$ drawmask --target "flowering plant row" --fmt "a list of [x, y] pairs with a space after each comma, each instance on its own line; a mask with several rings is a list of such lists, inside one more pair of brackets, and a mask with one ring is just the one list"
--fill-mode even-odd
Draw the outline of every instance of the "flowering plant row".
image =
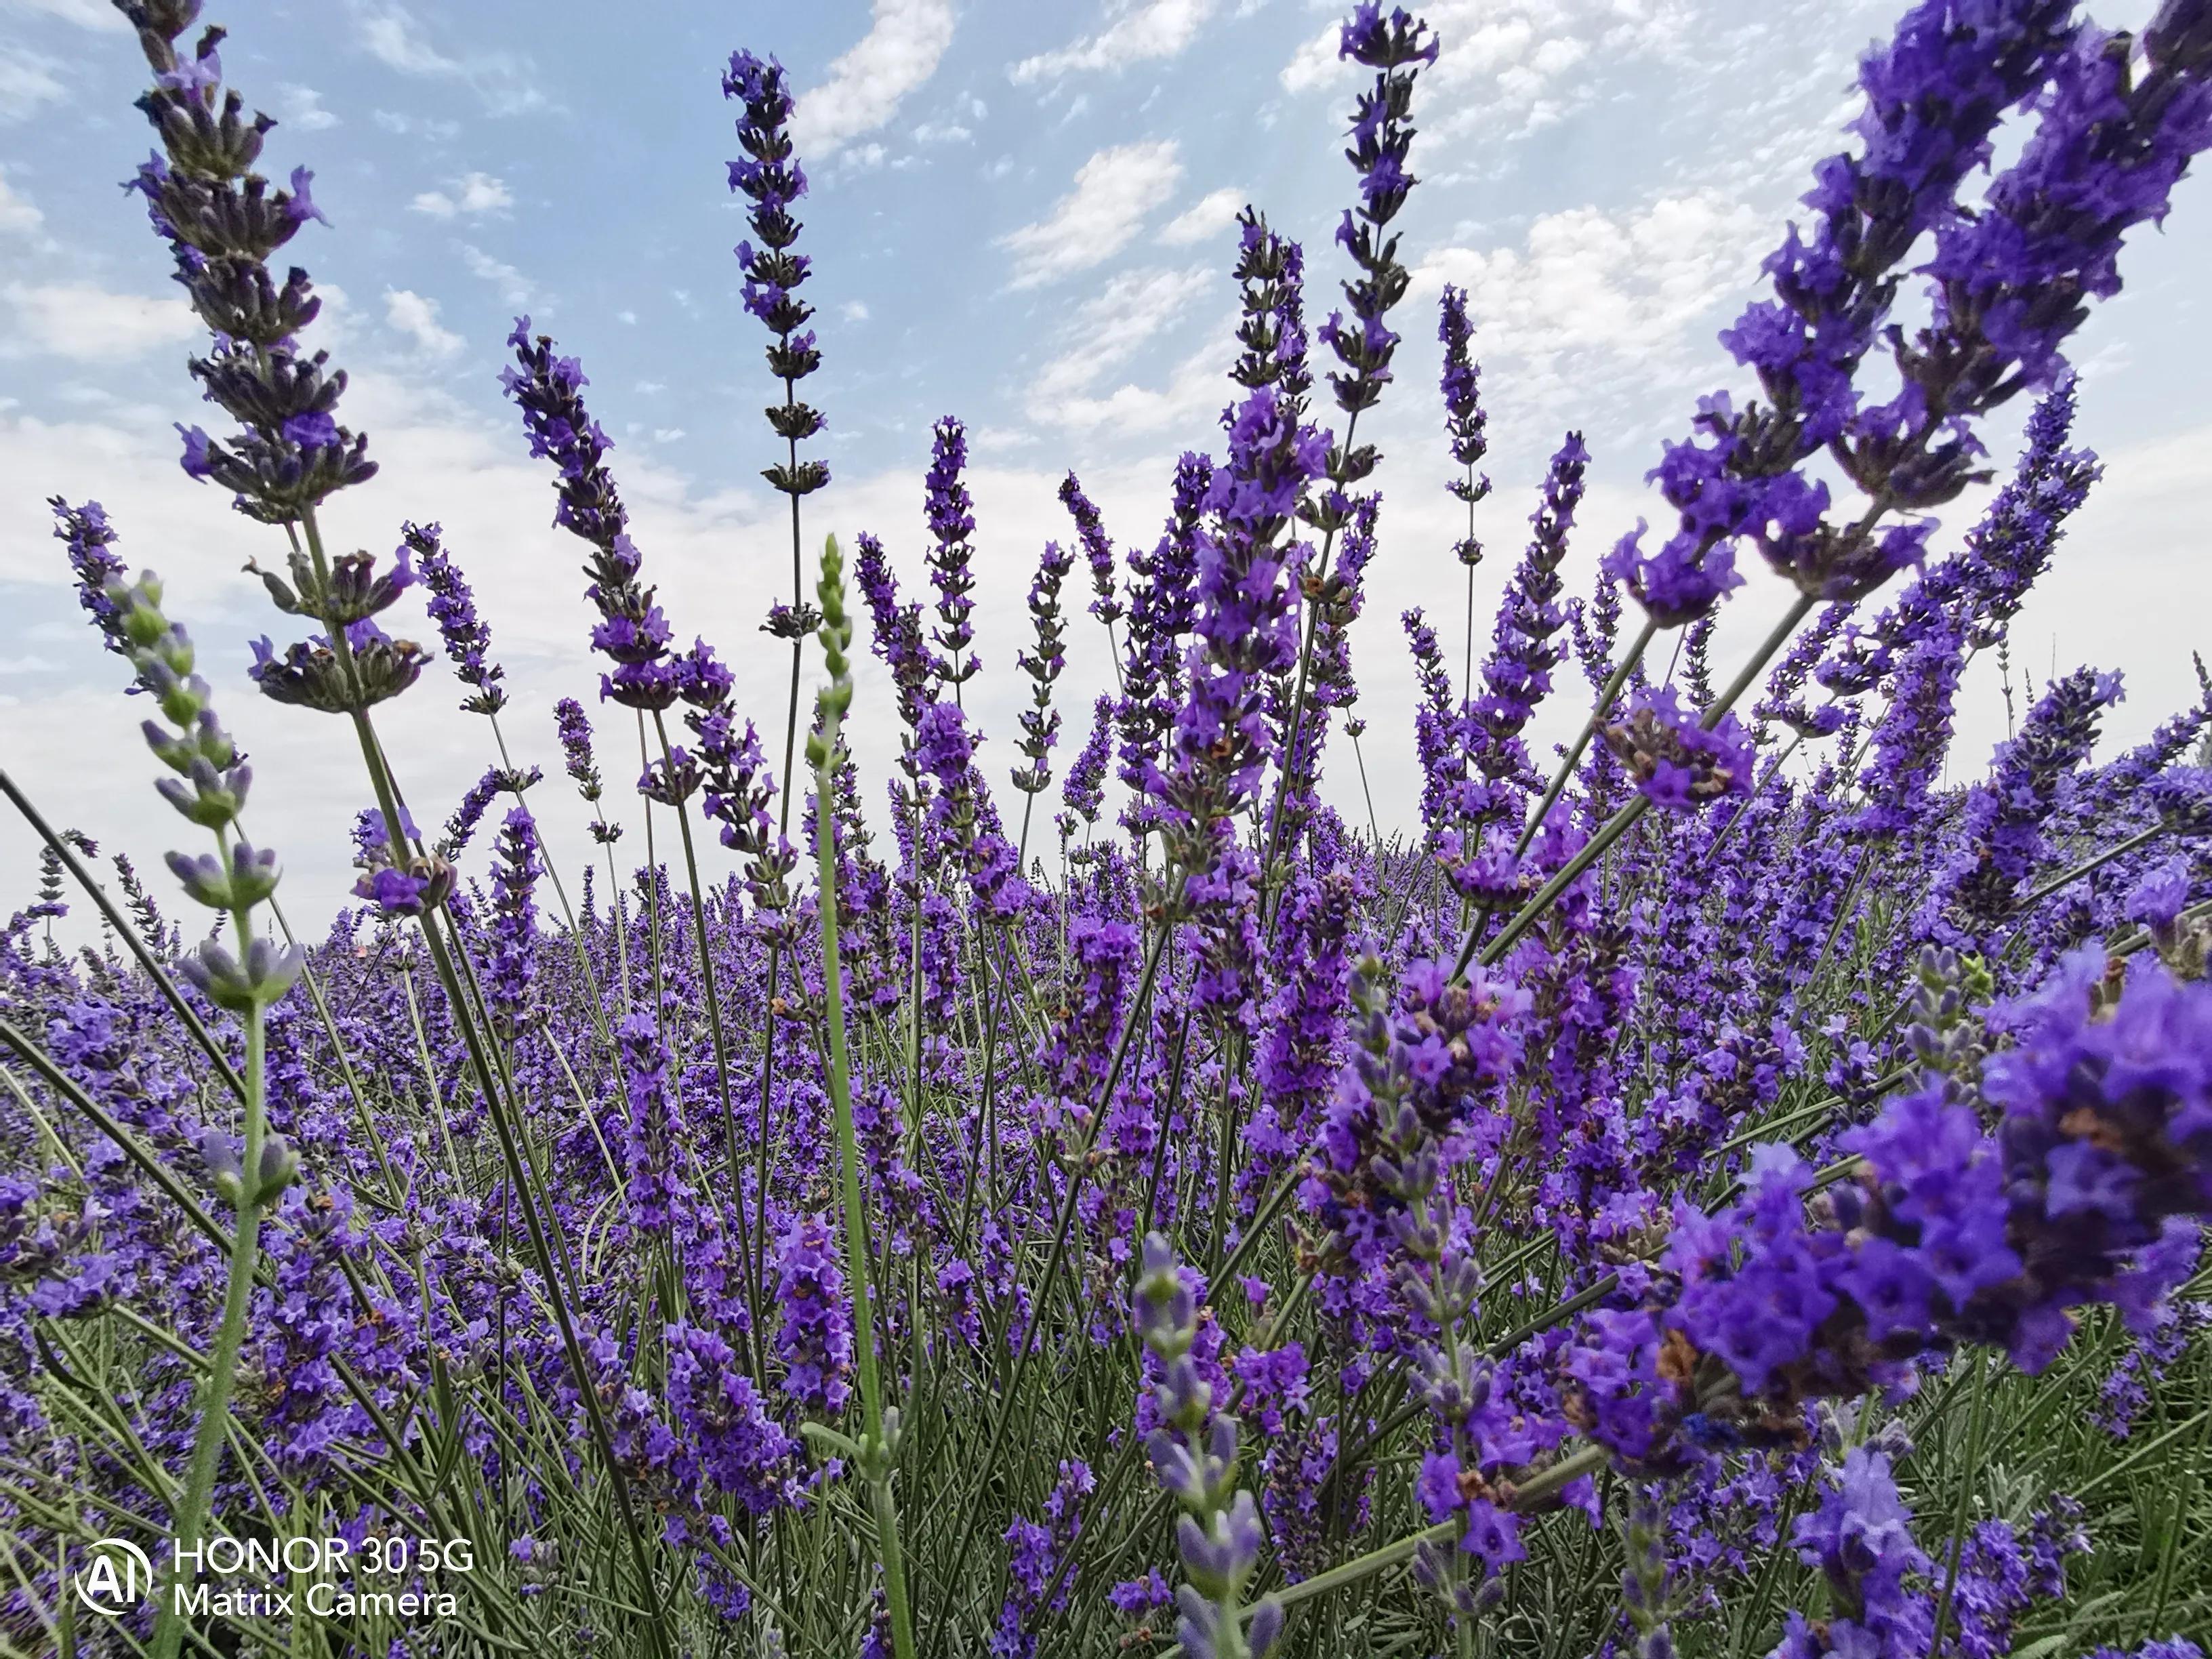
[[[344, 722], [374, 804], [361, 811], [356, 896], [325, 941], [294, 940], [215, 684], [97, 502], [54, 501], [57, 532], [97, 633], [130, 665], [160, 788], [210, 842], [168, 864], [215, 933], [172, 921], [125, 860], [119, 905], [92, 874], [96, 845], [4, 790], [45, 839], [47, 878], [0, 935], [0, 1637], [36, 1652], [2042, 1656], [2212, 1628], [2203, 1223], [2212, 1212], [2212, 689], [2136, 750], [2093, 752], [2117, 676], [2055, 678], [1972, 781], [1941, 785], [1964, 666], [2006, 633], [2100, 471], [2074, 446], [2069, 336], [2116, 291], [2127, 233], [2165, 211], [2212, 128], [2212, 3], [2171, 0], [2139, 37], [2077, 18], [2070, 0], [1921, 0], [1865, 58], [1846, 145], [1723, 342], [1760, 394], [1714, 393], [1651, 478], [1669, 509], [1572, 574], [1588, 451], [1566, 434], [1486, 647], [1403, 617], [1421, 691], [1419, 828], [1348, 823], [1319, 793], [1333, 737], [1359, 766], [1354, 629], [1382, 546], [1364, 415], [1406, 393], [1401, 216], [1423, 82], [1440, 44], [1424, 23], [1361, 3], [1341, 51], [1371, 77], [1351, 116], [1340, 305], [1310, 330], [1305, 250], [1248, 210], [1236, 249], [1243, 302], [1212, 448], [1185, 454], [1157, 540], [1118, 543], [1073, 473], [1030, 592], [1031, 693], [1002, 781], [962, 689], [981, 671], [965, 430], [937, 425], [919, 586], [889, 538], [809, 555], [805, 185], [785, 70], [739, 52], [725, 90], [750, 232], [736, 250], [780, 401], [764, 477], [791, 503], [793, 588], [764, 623], [792, 653], [780, 734], [734, 707], [734, 676], [704, 639], [680, 644], [571, 356], [520, 319], [501, 383], [578, 544], [599, 687], [550, 712], [603, 861], [572, 894], [540, 844], [544, 777], [510, 759], [515, 717], [485, 617], [434, 523], [404, 522], [391, 558], [332, 551], [325, 500], [369, 482], [343, 375], [307, 339], [320, 306], [307, 272], [269, 261], [322, 214], [259, 170], [272, 124], [229, 86], [198, 0], [118, 0], [152, 70], [156, 148], [133, 183], [212, 343], [191, 366], [234, 428], [182, 448], [267, 539], [261, 574], [288, 631], [246, 670], [270, 699]], [[424, 645], [386, 630], [417, 588], [491, 763], [435, 833], [378, 736], [380, 705], [429, 693]], [[1472, 512], [1492, 485], [1468, 298], [1438, 307], [1451, 495], [1469, 528], [1398, 558], [1486, 558]], [[334, 1539], [310, 1613], [189, 1595], [211, 1548]], [[1116, 685], [1060, 771], [1063, 671], [1079, 554]], [[843, 733], [868, 648], [888, 670], [898, 763], [872, 828]], [[131, 1540], [153, 1553], [160, 1595], [88, 1625], [71, 1599], [70, 1550]], [[1992, 410], [2032, 399], [2026, 447], [1986, 512], [1946, 550], [1934, 512], [1987, 478]], [[1725, 672], [1714, 620], [1734, 590], [1771, 580], [1792, 594], [1780, 624]], [[1553, 764], [1528, 738], [1578, 672], [1589, 712]], [[634, 803], [598, 758], [594, 720], [641, 744]], [[70, 957], [38, 927], [90, 904], [107, 947]], [[718, 836], [739, 874], [702, 879], [697, 854]]]

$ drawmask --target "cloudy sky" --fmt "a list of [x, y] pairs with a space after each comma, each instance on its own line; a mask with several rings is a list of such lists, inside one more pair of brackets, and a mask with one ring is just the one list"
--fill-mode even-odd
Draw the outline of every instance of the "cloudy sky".
[[[1042, 542], [1070, 534], [1054, 489], [1075, 467], [1125, 545], [1156, 538], [1176, 453], [1209, 445], [1228, 386], [1234, 210], [1249, 200], [1308, 244], [1315, 319], [1346, 270], [1328, 236], [1352, 191], [1339, 140], [1358, 83], [1334, 61], [1334, 10], [1294, 0], [823, 0], [814, 5], [492, 0], [412, 9], [378, 0], [216, 6], [229, 81], [278, 119], [266, 164], [311, 166], [329, 218], [291, 245], [327, 301], [313, 337], [353, 375], [344, 411], [384, 470], [330, 510], [335, 541], [388, 551], [402, 519], [439, 520], [477, 587], [515, 694], [509, 741], [556, 775], [531, 799], [569, 874], [586, 850], [550, 736], [550, 702], [592, 686], [576, 543], [550, 527], [551, 493], [495, 384], [511, 318], [523, 309], [585, 362], [651, 575], [678, 631], [717, 641], [764, 728], [781, 723], [786, 657], [754, 629], [788, 572], [780, 501], [765, 489], [763, 334], [738, 305], [739, 216], [722, 164], [736, 150], [718, 76], [736, 46], [777, 54], [803, 91], [797, 135], [813, 188], [802, 207], [825, 369], [809, 385], [836, 483], [807, 503], [809, 532], [876, 531], [911, 584], [921, 578], [921, 477], [934, 418], [957, 413], [975, 434], [986, 760], [1010, 767], [1024, 591]], [[1416, 797], [1401, 610], [1429, 605], [1458, 658], [1464, 608], [1435, 387], [1435, 298], [1447, 279], [1470, 288], [1492, 436], [1482, 621], [1519, 550], [1547, 455], [1575, 427], [1595, 454], [1570, 591], [1587, 591], [1597, 556], [1656, 501], [1640, 480], [1705, 391], [1741, 383], [1713, 336], [1756, 291], [1757, 268], [1852, 108], [1851, 66], [1893, 8], [1844, 0], [1445, 0], [1429, 9], [1446, 51], [1421, 83], [1399, 379], [1373, 428], [1385, 451], [1382, 549], [1356, 642], [1376, 805], [1387, 824], [1407, 822]], [[139, 55], [103, 0], [0, 0], [0, 760], [51, 815], [149, 866], [186, 832], [157, 801], [119, 674], [76, 611], [44, 498], [100, 499], [132, 563], [160, 571], [258, 771], [250, 828], [285, 857], [287, 908], [319, 927], [349, 882], [344, 829], [368, 794], [337, 724], [251, 696], [246, 641], [286, 630], [241, 564], [282, 543], [178, 471], [173, 422], [205, 418], [183, 368], [195, 333], [137, 203], [115, 188], [147, 151]], [[2014, 636], [2018, 677], [2092, 662], [2129, 677], [2110, 740], [2131, 741], [2190, 698], [2211, 592], [2197, 501], [2212, 478], [2212, 333], [2193, 283], [2212, 263], [2212, 181], [2186, 180], [2167, 227], [2131, 240], [2124, 292], [2077, 336], [2083, 441], [2110, 469]], [[418, 818], [440, 819], [491, 757], [442, 665], [379, 717]], [[1064, 762], [1109, 672], [1103, 633], [1079, 617], [1065, 687]], [[1953, 776], [1977, 769], [2006, 726], [1993, 664], [1969, 681]], [[1741, 653], [1784, 600], [1758, 569], [1731, 609], [1718, 660]], [[856, 719], [861, 761], [880, 780], [891, 704], [870, 663]], [[35, 878], [26, 834], [0, 823], [0, 914], [25, 902]], [[2014, 453], [2022, 405], [1986, 433], [2000, 467]], [[2150, 5], [2124, 0], [2100, 21], [2139, 26]], [[1330, 791], [1352, 810], [1357, 776], [1340, 763]], [[1972, 520], [1973, 496], [1949, 510], [1945, 545]], [[398, 631], [428, 632], [411, 595]]]

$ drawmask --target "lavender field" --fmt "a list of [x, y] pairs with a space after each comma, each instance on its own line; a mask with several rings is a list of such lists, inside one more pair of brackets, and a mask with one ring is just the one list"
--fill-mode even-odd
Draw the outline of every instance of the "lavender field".
[[[1419, 283], [1402, 249], [1425, 204], [1420, 130], [1454, 115], [1449, 30], [1362, 0], [1324, 42], [1353, 90], [1336, 129], [1266, 139], [1341, 149], [1341, 221], [1303, 244], [1256, 198], [1207, 234], [1239, 307], [1210, 407], [1134, 524], [1066, 473], [1060, 533], [1012, 570], [979, 550], [977, 431], [938, 418], [899, 519], [842, 536], [817, 375], [840, 341], [820, 293], [798, 82], [759, 40], [726, 60], [738, 297], [714, 364], [766, 417], [724, 469], [775, 498], [723, 576], [748, 620], [710, 641], [668, 592], [583, 357], [602, 319], [518, 316], [505, 342], [507, 441], [538, 470], [566, 557], [532, 578], [574, 600], [564, 696], [525, 695], [453, 502], [394, 498], [306, 269], [341, 195], [298, 162], [202, 0], [120, 0], [96, 50], [143, 55], [152, 147], [121, 206], [198, 319], [162, 419], [268, 637], [219, 656], [161, 580], [181, 527], [53, 494], [49, 560], [80, 601], [75, 641], [143, 719], [143, 748], [81, 763], [144, 779], [167, 867], [137, 868], [76, 800], [0, 770], [35, 867], [9, 867], [0, 927], [0, 1653], [48, 1656], [920, 1656], [1528, 1659], [2203, 1659], [2212, 1608], [2212, 672], [2140, 742], [2109, 740], [2133, 661], [2051, 662], [2016, 624], [2106, 478], [2081, 343], [2212, 139], [2212, 0], [2165, 0], [2140, 31], [2107, 31], [2067, 0], [1920, 0], [1864, 49], [1847, 118], [1702, 370], [1712, 382], [1652, 448], [1638, 530], [1590, 536], [1585, 433], [1547, 434], [1542, 478], [1498, 478], [1481, 287]], [[253, 764], [228, 720], [258, 697], [343, 761], [354, 882], [327, 929], [283, 907], [283, 767]], [[1972, 667], [2002, 666], [2007, 735], [1992, 750], [1960, 735]], [[2203, 623], [2212, 580], [2113, 597]], [[337, 497], [382, 515], [374, 551], [338, 539]], [[992, 632], [990, 591], [1027, 586], [1017, 635]], [[1401, 617], [1370, 602], [1385, 570], [1424, 592]], [[1401, 800], [1382, 745], [1418, 759]]]

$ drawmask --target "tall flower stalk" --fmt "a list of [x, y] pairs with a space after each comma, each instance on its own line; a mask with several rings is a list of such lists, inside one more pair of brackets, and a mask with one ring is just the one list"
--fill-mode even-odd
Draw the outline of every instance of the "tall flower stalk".
[[[281, 289], [271, 281], [264, 260], [319, 212], [308, 195], [309, 174], [295, 168], [289, 191], [273, 191], [252, 167], [271, 121], [243, 119], [241, 97], [222, 84], [221, 28], [205, 30], [189, 59], [174, 45], [198, 13], [198, 0], [120, 0], [156, 80], [141, 105], [166, 146], [142, 167], [132, 185], [145, 197], [151, 226], [170, 245], [178, 278], [215, 338], [214, 350], [191, 366], [208, 397], [241, 422], [228, 440], [183, 428], [185, 471], [231, 489], [240, 514], [287, 531], [289, 581], [266, 573], [263, 580], [280, 611], [320, 621], [325, 632], [277, 653], [265, 639], [256, 645], [252, 678], [272, 701], [345, 715], [353, 727], [376, 799], [383, 842], [365, 879], [385, 907], [416, 916], [501, 1142], [503, 1158], [639, 1576], [653, 1651], [667, 1651], [663, 1609], [613, 1441], [569, 1311], [574, 1273], [519, 1143], [504, 1079], [474, 1012], [482, 1004], [450, 921], [438, 915], [451, 871], [410, 842], [405, 813], [368, 711], [406, 690], [419, 676], [425, 655], [412, 641], [387, 635], [374, 620], [413, 580], [404, 554], [381, 575], [367, 553], [329, 557], [315, 511], [327, 495], [373, 477], [365, 436], [348, 433], [333, 414], [347, 381], [320, 351], [302, 359], [295, 337], [320, 310], [305, 272], [295, 267]], [[179, 1635], [170, 1633], [160, 1659], [170, 1659]]]
[[[1315, 574], [1328, 576], [1334, 542], [1356, 511], [1350, 489], [1371, 475], [1381, 457], [1374, 446], [1355, 444], [1359, 416], [1379, 402], [1400, 338], [1386, 319], [1405, 293], [1411, 274], [1396, 258], [1398, 237], [1388, 231], [1417, 180], [1406, 167], [1416, 131], [1411, 119], [1415, 82], [1420, 67], [1435, 64], [1442, 47], [1426, 24], [1399, 7], [1384, 17], [1378, 4], [1363, 3], [1340, 30], [1339, 57], [1375, 70], [1373, 87], [1360, 96], [1345, 155], [1359, 176], [1359, 205], [1346, 210], [1335, 238], [1359, 273], [1341, 285], [1352, 322], [1334, 311], [1317, 332], [1340, 363], [1328, 377], [1346, 426], [1327, 452], [1328, 487], [1300, 507], [1300, 517], [1323, 536]], [[1282, 750], [1288, 767], [1281, 787], [1287, 796], [1301, 750], [1322, 605], [1310, 607]], [[1273, 885], [1283, 827], [1290, 815], [1279, 809], [1272, 817], [1262, 865], [1263, 879]]]
[[795, 105], [781, 64], [741, 50], [732, 55], [722, 84], [724, 95], [743, 106], [736, 132], [745, 157], [729, 163], [729, 189], [749, 198], [748, 223], [761, 246], [742, 240], [735, 252], [744, 278], [744, 307], [775, 337], [766, 351], [769, 370], [783, 385], [784, 402], [766, 410], [771, 430], [787, 442], [787, 459], [763, 471], [763, 477], [790, 502], [793, 595], [789, 604], [773, 606], [763, 630], [791, 641], [793, 652], [778, 832], [788, 834], [803, 642], [818, 623], [805, 600], [800, 501], [830, 483], [829, 466], [820, 460], [799, 460], [797, 445], [823, 430], [827, 416], [797, 398], [797, 384], [818, 368], [821, 358], [813, 331], [804, 329], [814, 309], [796, 293], [810, 275], [810, 258], [792, 252], [802, 227], [789, 210], [808, 185], [787, 128]]
[[[850, 1449], [871, 1490], [878, 1553], [896, 1659], [911, 1659], [915, 1651], [893, 1484], [899, 1444], [899, 1413], [885, 1406], [877, 1355], [878, 1328], [863, 1198], [860, 1156], [855, 1133], [840, 951], [836, 817], [825, 810], [817, 826], [818, 904], [822, 933], [826, 1068], [842, 1172], [844, 1215], [845, 1267], [858, 1315], [855, 1349], [864, 1413], [864, 1437]], [[854, 627], [846, 611], [842, 554], [833, 536], [825, 544], [817, 591], [828, 684], [817, 693], [816, 724], [808, 738], [808, 756], [822, 803], [836, 799], [836, 771], [843, 760], [840, 727], [854, 692], [848, 657]]]
[[1468, 532], [1453, 545], [1454, 556], [1468, 571], [1467, 640], [1462, 684], [1471, 696], [1474, 629], [1474, 571], [1484, 552], [1474, 530], [1474, 509], [1491, 492], [1489, 477], [1477, 475], [1476, 466], [1487, 452], [1486, 416], [1480, 404], [1480, 368], [1470, 350], [1474, 328], [1468, 316], [1466, 291], [1447, 283], [1440, 296], [1438, 338], [1444, 349], [1439, 385], [1446, 410], [1446, 430], [1451, 455], [1462, 469], [1462, 476], [1447, 481], [1447, 490], [1468, 507]]
[[[216, 1474], [229, 1431], [230, 1410], [258, 1261], [261, 1220], [298, 1174], [298, 1158], [268, 1127], [264, 1029], [266, 1012], [284, 996], [305, 963], [298, 949], [275, 947], [256, 933], [253, 912], [275, 892], [278, 874], [274, 852], [252, 848], [238, 825], [252, 774], [213, 710], [211, 689], [195, 671], [197, 654], [185, 630], [163, 612], [161, 584], [149, 571], [128, 586], [115, 575], [103, 590], [115, 641], [169, 730], [149, 719], [144, 733], [154, 753], [179, 776], [161, 781], [158, 789], [179, 814], [212, 834], [215, 854], [167, 854], [168, 866], [192, 899], [228, 916], [236, 954], [210, 939], [179, 963], [179, 969], [212, 1004], [240, 1020], [245, 1041], [243, 1121], [239, 1138], [210, 1127], [198, 1149], [218, 1192], [229, 1200], [236, 1219], [229, 1248], [222, 1312], [199, 1398], [199, 1421], [181, 1498], [173, 1512], [173, 1559], [180, 1559], [206, 1536]], [[172, 1659], [183, 1641], [180, 1584], [167, 1582], [160, 1604], [153, 1648], [158, 1659]]]
[[[119, 904], [1, 775], [43, 846], [25, 907], [0, 921], [0, 1649], [79, 1642], [66, 1567], [95, 1538], [465, 1537], [478, 1551], [462, 1615], [479, 1645], [1188, 1656], [1425, 1641], [1475, 1659], [1533, 1610], [1542, 1646], [1729, 1659], [1925, 1650], [1978, 1656], [2063, 1623], [2081, 1646], [2187, 1624], [2203, 1541], [2182, 1524], [2105, 1552], [2081, 1595], [2063, 1557], [2188, 1516], [2212, 1216], [2212, 775], [2199, 705], [2101, 761], [2093, 742], [2117, 677], [2059, 672], [1984, 776], [1960, 771], [1951, 727], [1972, 654], [2001, 644], [2096, 464], [2067, 446], [2071, 331], [2212, 137], [2212, 31], [2202, 0], [2170, 0], [2139, 40], [2082, 26], [2056, 0], [1926, 0], [1869, 56], [1851, 154], [1823, 165], [1811, 211], [1726, 342], [1759, 379], [1756, 403], [1707, 401], [1656, 476], [1668, 525], [1565, 598], [1585, 456], [1555, 459], [1478, 680], [1417, 611], [1421, 830], [1411, 841], [1340, 814], [1320, 769], [1352, 670], [1382, 495], [1365, 416], [1396, 368], [1413, 83], [1436, 50], [1425, 30], [1358, 4], [1339, 45], [1376, 73], [1354, 118], [1346, 308], [1317, 328], [1340, 438], [1314, 424], [1303, 251], [1252, 208], [1239, 217], [1235, 398], [1214, 456], [1186, 453], [1164, 536], [1126, 561], [1074, 478], [1033, 588], [1011, 757], [1026, 797], [1055, 781], [1067, 580], [1079, 557], [1115, 655], [1060, 792], [1063, 860], [1034, 887], [988, 780], [967, 431], [933, 432], [923, 605], [864, 536], [855, 558], [900, 732], [884, 860], [872, 851], [848, 722], [860, 720], [842, 548], [775, 610], [769, 632], [817, 633], [828, 659], [795, 792], [795, 689], [777, 776], [735, 692], [740, 665], [684, 645], [649, 583], [585, 380], [547, 338], [519, 327], [507, 386], [582, 544], [602, 699], [638, 736], [643, 867], [618, 872], [583, 704], [557, 704], [556, 732], [609, 849], [610, 917], [588, 876], [568, 948], [547, 949], [538, 820], [483, 820], [536, 769], [499, 755], [427, 844], [375, 706], [405, 693], [430, 659], [395, 621], [419, 587], [461, 683], [495, 720], [517, 689], [464, 580], [428, 526], [409, 525], [389, 559], [325, 546], [320, 503], [370, 475], [341, 373], [310, 351], [315, 295], [266, 259], [319, 215], [252, 172], [269, 126], [223, 86], [219, 33], [180, 52], [189, 0], [129, 3], [162, 148], [134, 185], [215, 341], [193, 368], [225, 428], [186, 432], [184, 464], [287, 537], [258, 574], [295, 635], [259, 643], [249, 682], [276, 702], [344, 716], [369, 775], [357, 882], [302, 969], [313, 1006], [281, 994], [273, 861], [243, 835], [247, 775], [157, 583], [133, 581], [104, 514], [56, 502], [83, 613], [131, 665], [167, 795], [217, 844], [175, 857], [183, 885], [231, 925], [195, 953], [121, 862]], [[772, 368], [813, 350], [790, 216], [801, 118], [782, 71], [744, 53], [734, 173], [756, 224], [742, 250], [749, 307], [769, 328]], [[1976, 434], [2002, 403], [2039, 396], [2027, 456], [1958, 551], [1939, 557], [1930, 517], [1982, 470]], [[1442, 307], [1443, 415], [1464, 501], [1488, 435], [1456, 289]], [[1733, 562], [1747, 542], [1786, 586], [1777, 625], [1733, 673], [1714, 652]], [[1570, 637], [1596, 698], [1540, 798], [1530, 732]], [[163, 1649], [313, 1644], [314, 1614], [195, 1614], [155, 1628]], [[732, 872], [715, 886], [695, 848], [692, 804], [714, 825]], [[2102, 1393], [2100, 1419], [2039, 1458], [2055, 1417]], [[779, 367], [786, 450], [820, 433]], [[1917, 332], [1887, 325], [1905, 283], [1935, 301]], [[732, 1090], [728, 1056], [758, 1045], [757, 1106]]]

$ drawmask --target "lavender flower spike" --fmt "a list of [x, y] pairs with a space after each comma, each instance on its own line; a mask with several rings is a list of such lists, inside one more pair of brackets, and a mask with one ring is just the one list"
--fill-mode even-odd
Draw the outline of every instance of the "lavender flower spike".
[[403, 526], [403, 549], [419, 561], [420, 579], [430, 595], [428, 610], [437, 626], [457, 677], [473, 690], [461, 705], [465, 711], [494, 716], [507, 704], [503, 667], [489, 659], [490, 632], [478, 613], [472, 592], [465, 578], [444, 547], [441, 527], [435, 523], [424, 526], [409, 523]]

